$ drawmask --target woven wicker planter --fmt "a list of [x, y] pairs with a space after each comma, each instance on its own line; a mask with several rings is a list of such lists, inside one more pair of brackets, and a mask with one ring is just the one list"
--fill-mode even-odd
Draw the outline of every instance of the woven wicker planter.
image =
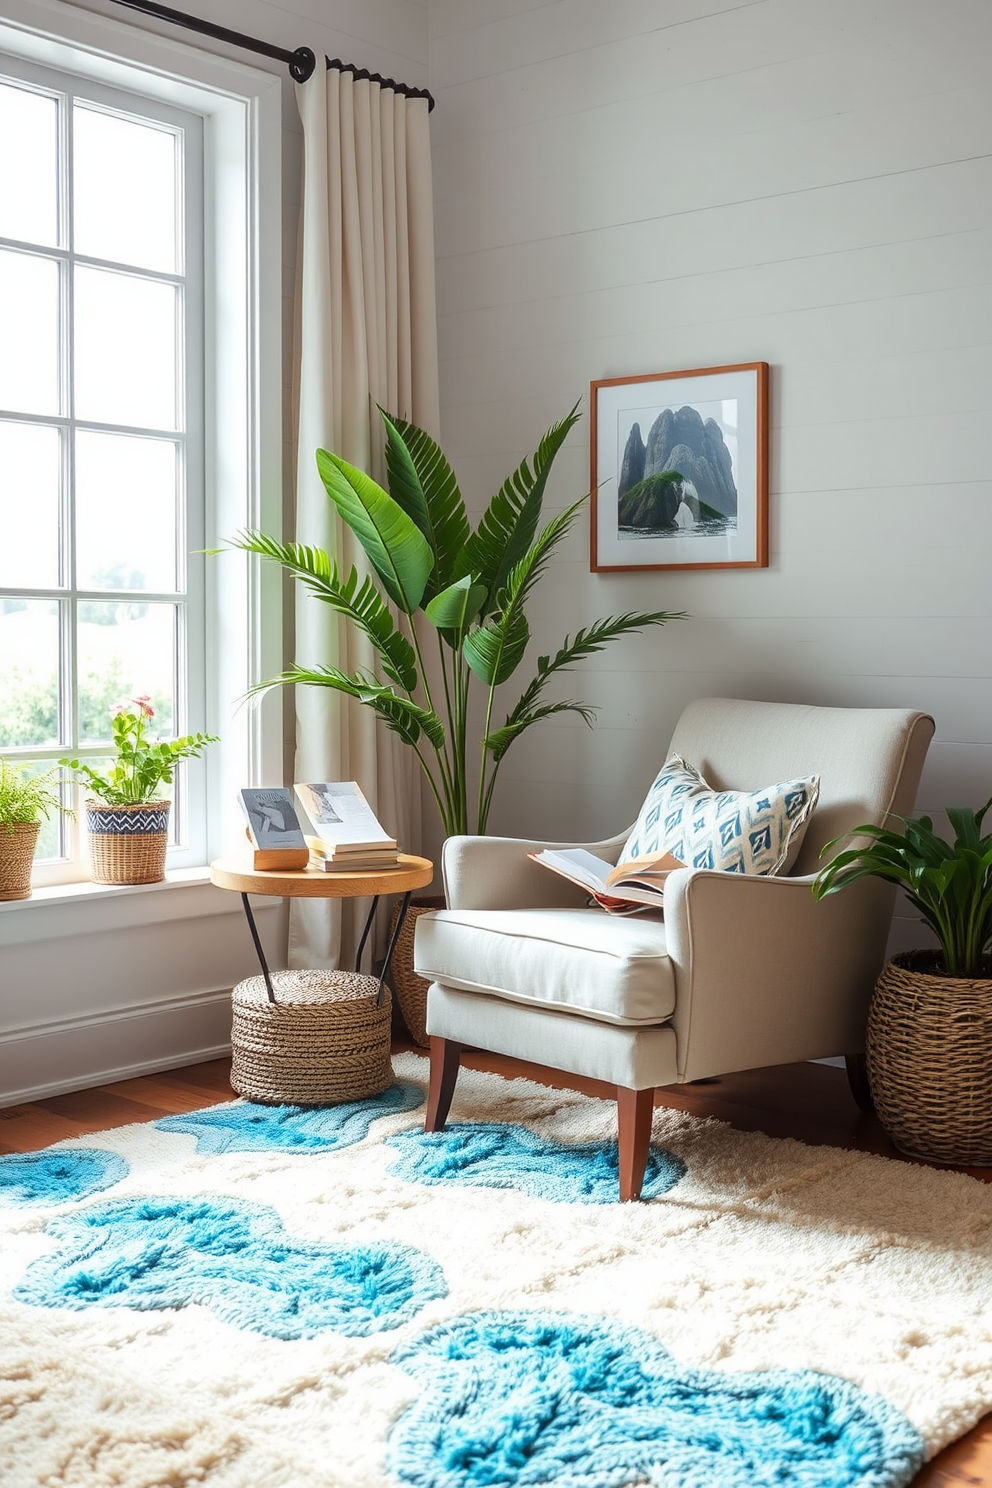
[[[426, 1003], [430, 982], [414, 973], [414, 943], [417, 919], [421, 914], [446, 907], [443, 896], [424, 896], [411, 902], [394, 949], [389, 970], [389, 977], [403, 1020], [410, 1035], [418, 1045], [427, 1048], [430, 1042], [426, 1032]], [[391, 938], [400, 907], [397, 903], [391, 914], [389, 933]]]
[[86, 801], [86, 820], [92, 880], [96, 882], [111, 884], [139, 884], [164, 880], [170, 803], [166, 801], [108, 807], [93, 801]]
[[394, 1081], [390, 1055], [390, 998], [384, 995], [382, 1006], [377, 1008], [378, 980], [372, 977], [343, 971], [290, 970], [271, 973], [275, 1002], [269, 1002], [263, 977], [257, 976], [239, 983], [233, 990], [231, 1087], [249, 1100], [272, 1104], [323, 1105], [362, 1099], [379, 1094]]
[[40, 829], [40, 822], [27, 823], [0, 823], [0, 900], [17, 900], [31, 897], [31, 876], [34, 854]]
[[872, 1092], [880, 1120], [897, 1147], [908, 1155], [960, 1166], [992, 1166], [992, 979], [971, 980], [934, 975], [934, 952], [918, 951], [901, 954], [885, 967], [876, 985], [869, 1012], [867, 1035], [867, 1061]]

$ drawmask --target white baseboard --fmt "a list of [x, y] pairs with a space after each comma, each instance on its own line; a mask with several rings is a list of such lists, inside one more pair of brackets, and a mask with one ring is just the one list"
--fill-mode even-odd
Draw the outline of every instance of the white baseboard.
[[230, 1052], [231, 1009], [229, 988], [219, 988], [153, 999], [147, 1003], [19, 1025], [0, 1035], [0, 1106], [18, 1104], [218, 1058]]
[[[0, 1108], [28, 1103], [76, 1091], [114, 1083], [167, 1070], [177, 1069], [228, 1056], [232, 1053], [229, 1042], [214, 1047], [190, 1050], [180, 1059], [170, 1055], [94, 1072], [66, 1081], [52, 1081], [0, 1094]], [[232, 1090], [231, 1099], [237, 1098]]]

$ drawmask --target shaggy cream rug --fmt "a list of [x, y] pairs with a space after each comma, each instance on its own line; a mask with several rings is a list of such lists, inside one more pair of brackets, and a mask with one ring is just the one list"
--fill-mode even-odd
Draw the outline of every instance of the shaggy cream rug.
[[922, 1462], [992, 1408], [992, 1190], [969, 1178], [851, 1152], [768, 1138], [658, 1109], [646, 1203], [616, 1203], [614, 1106], [519, 1080], [462, 1071], [446, 1135], [422, 1135], [426, 1061], [406, 1054], [393, 1060], [398, 1084], [376, 1101], [312, 1112], [234, 1103], [157, 1123], [116, 1129], [20, 1158], [0, 1158], [0, 1483], [6, 1488], [486, 1488], [512, 1484], [607, 1488], [626, 1484], [710, 1488], [889, 1488], [909, 1482]]

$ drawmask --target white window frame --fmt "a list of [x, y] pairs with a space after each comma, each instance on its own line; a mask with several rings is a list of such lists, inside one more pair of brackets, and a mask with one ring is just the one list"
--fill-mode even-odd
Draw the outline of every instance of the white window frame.
[[[48, 0], [6, 0], [0, 26], [0, 52], [198, 114], [204, 124], [204, 406], [205, 546], [216, 547], [246, 525], [282, 531], [282, 343], [281, 78], [128, 25]], [[206, 880], [206, 860], [235, 845], [244, 833], [236, 796], [239, 785], [282, 778], [283, 739], [282, 710], [277, 697], [260, 707], [234, 706], [255, 681], [282, 670], [281, 591], [277, 577], [238, 552], [207, 560], [204, 610], [206, 729], [222, 738], [206, 752], [203, 864], [168, 872], [170, 881]], [[64, 894], [78, 896], [81, 885], [37, 889], [32, 899], [0, 907], [9, 913], [26, 915]], [[96, 902], [133, 895], [135, 924], [148, 915], [148, 892], [88, 885]], [[112, 919], [119, 924], [124, 906], [116, 901]]]
[[[60, 429], [63, 460], [70, 472], [75, 429], [98, 429], [176, 440], [184, 497], [177, 534], [178, 588], [175, 594], [84, 592], [81, 599], [75, 572], [74, 500], [67, 509], [68, 543], [64, 531], [61, 540], [67, 562], [60, 589], [11, 591], [19, 597], [50, 599], [60, 606], [61, 661], [60, 714], [78, 725], [77, 624], [75, 613], [79, 601], [163, 601], [177, 606], [173, 692], [178, 705], [173, 733], [206, 732], [204, 501], [203, 121], [200, 115], [133, 92], [125, 93], [75, 73], [57, 71], [0, 52], [0, 80], [7, 78], [45, 96], [58, 96], [62, 113], [60, 168], [64, 164], [76, 98], [121, 115], [163, 124], [184, 135], [182, 198], [183, 246], [179, 271], [167, 274], [121, 266], [78, 253], [73, 243], [68, 205], [73, 189], [70, 176], [61, 181], [59, 246], [3, 241], [3, 247], [59, 263], [62, 300], [60, 358], [64, 367], [59, 381], [74, 384], [73, 321], [71, 309], [75, 266], [106, 268], [177, 285], [180, 291], [180, 325], [177, 399], [184, 413], [175, 432], [117, 427], [77, 418], [74, 401], [63, 385], [58, 414], [12, 413], [12, 420]], [[202, 758], [180, 767], [173, 792], [171, 868], [188, 867], [205, 862], [207, 849], [206, 760]], [[34, 863], [34, 885], [74, 882], [87, 877], [82, 822], [85, 786], [69, 783], [74, 816], [62, 818], [66, 855]], [[70, 742], [64, 747], [19, 747], [10, 754], [54, 763], [67, 752], [84, 760], [106, 757], [108, 746]]]

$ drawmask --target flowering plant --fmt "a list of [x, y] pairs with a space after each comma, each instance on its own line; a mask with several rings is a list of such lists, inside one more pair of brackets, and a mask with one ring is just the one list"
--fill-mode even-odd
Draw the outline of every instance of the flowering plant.
[[153, 740], [146, 737], [146, 722], [155, 716], [148, 696], [142, 695], [116, 707], [112, 721], [112, 735], [117, 758], [105, 776], [77, 759], [61, 759], [59, 763], [80, 775], [103, 804], [114, 806], [148, 803], [155, 799], [162, 786], [171, 784], [175, 766], [182, 759], [198, 756], [207, 744], [216, 741], [218, 737], [199, 733], [172, 740]]

